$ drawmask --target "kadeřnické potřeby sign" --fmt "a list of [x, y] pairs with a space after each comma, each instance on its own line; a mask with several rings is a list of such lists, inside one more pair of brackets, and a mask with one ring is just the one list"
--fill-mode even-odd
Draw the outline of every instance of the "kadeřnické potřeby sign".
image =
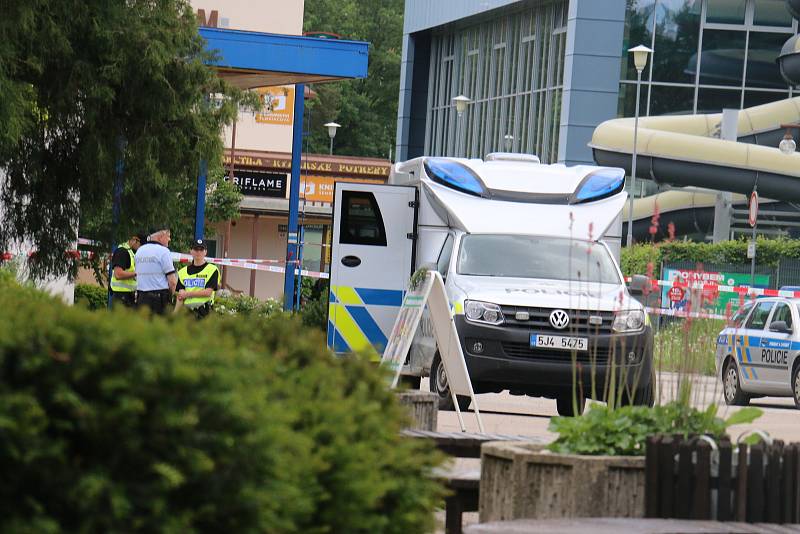
[[[286, 174], [274, 173], [266, 173], [247, 170], [236, 170], [234, 173], [234, 184], [238, 186], [242, 194], [246, 196], [255, 196], [285, 198], [286, 196], [287, 178]], [[230, 179], [226, 176], [226, 180]]]

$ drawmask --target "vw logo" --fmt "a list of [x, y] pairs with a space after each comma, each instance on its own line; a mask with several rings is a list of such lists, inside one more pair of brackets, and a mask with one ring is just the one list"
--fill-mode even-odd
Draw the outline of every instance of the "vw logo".
[[558, 309], [551, 312], [549, 319], [552, 326], [559, 330], [566, 328], [569, 324], [570, 319], [568, 314], [564, 310]]

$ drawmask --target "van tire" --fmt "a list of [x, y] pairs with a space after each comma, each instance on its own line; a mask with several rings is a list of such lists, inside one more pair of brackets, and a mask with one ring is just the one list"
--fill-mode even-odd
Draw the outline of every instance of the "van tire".
[[739, 370], [732, 358], [729, 358], [727, 364], [725, 365], [722, 377], [723, 389], [723, 394], [726, 404], [737, 406], [746, 406], [751, 398], [742, 391], [739, 376]]
[[800, 365], [795, 364], [794, 369], [792, 375], [792, 388], [794, 401], [797, 408], [800, 408]]
[[[440, 410], [454, 411], [455, 408], [447, 382], [446, 376], [439, 352], [437, 351], [433, 359], [430, 372], [430, 391], [437, 394], [438, 400], [438, 406]], [[471, 398], [458, 395], [457, 399], [460, 411], [465, 411], [471, 403]]]
[[557, 413], [563, 417], [573, 417], [582, 415], [585, 407], [586, 401], [585, 397], [581, 397], [577, 398], [577, 412], [574, 410], [575, 406], [573, 406], [573, 393], [567, 393], [561, 395], [556, 398]]

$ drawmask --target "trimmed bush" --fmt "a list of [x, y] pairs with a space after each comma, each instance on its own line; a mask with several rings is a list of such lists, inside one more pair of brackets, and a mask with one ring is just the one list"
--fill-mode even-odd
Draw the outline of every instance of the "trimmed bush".
[[263, 301], [257, 298], [246, 295], [236, 295], [238, 296], [220, 297], [215, 298], [214, 310], [219, 314], [226, 315], [233, 315], [254, 316], [262, 318], [267, 318], [273, 315], [282, 313], [283, 309], [281, 301], [274, 299], [268, 299]]
[[75, 284], [74, 300], [76, 305], [82, 305], [91, 310], [107, 309], [108, 290], [100, 286], [89, 284]]
[[[637, 274], [647, 274], [648, 263], [652, 262], [654, 275], [659, 276], [662, 263], [684, 261], [700, 264], [713, 263], [725, 263], [736, 264], [751, 263], [747, 256], [747, 239], [732, 241], [725, 241], [717, 244], [682, 241], [661, 242], [656, 244], [646, 243], [623, 248], [621, 256], [621, 269], [626, 276]], [[781, 259], [800, 259], [800, 240], [758, 238], [757, 242], [759, 266], [776, 267]]]
[[269, 320], [213, 316], [201, 322], [185, 317], [154, 318], [124, 309], [98, 315], [80, 307], [68, 307], [39, 292], [3, 281], [0, 297], [0, 532], [419, 532], [432, 530], [433, 510], [442, 497], [441, 488], [427, 476], [441, 458], [428, 444], [399, 437], [405, 418], [378, 369], [359, 358], [336, 359], [325, 348], [322, 336], [281, 315]]

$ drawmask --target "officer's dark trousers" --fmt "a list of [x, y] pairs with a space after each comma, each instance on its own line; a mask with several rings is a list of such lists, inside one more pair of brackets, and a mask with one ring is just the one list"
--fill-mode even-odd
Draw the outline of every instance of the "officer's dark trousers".
[[141, 291], [137, 292], [137, 306], [141, 307], [145, 306], [149, 308], [153, 314], [160, 315], [165, 315], [170, 296], [170, 291], [165, 289], [166, 290], [154, 291]]
[[121, 306], [130, 308], [135, 306], [135, 296], [134, 292], [121, 292], [114, 291], [112, 294], [112, 309]]

